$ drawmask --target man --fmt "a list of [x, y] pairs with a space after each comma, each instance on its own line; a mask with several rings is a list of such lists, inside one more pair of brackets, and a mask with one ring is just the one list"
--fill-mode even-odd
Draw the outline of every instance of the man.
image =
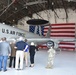
[[25, 45], [24, 53], [24, 57], [26, 68], [28, 65], [28, 58], [29, 46], [27, 43], [27, 39], [25, 39], [26, 47]]
[[52, 47], [54, 46], [51, 46], [48, 51], [48, 63], [46, 67], [48, 69], [52, 69], [53, 67], [53, 62], [55, 54], [56, 53], [54, 48]]
[[[23, 37], [20, 37], [19, 40], [15, 45], [15, 49], [17, 49], [16, 54], [16, 60], [15, 69], [18, 70], [20, 69], [21, 71], [23, 68], [23, 63], [24, 55], [24, 51], [23, 51], [25, 48], [26, 44], [23, 40]], [[20, 61], [20, 68], [18, 68], [19, 64], [19, 59]]]
[[[7, 67], [6, 69], [7, 65], [8, 55], [12, 54], [11, 53], [11, 48], [9, 43], [7, 42], [6, 41], [6, 37], [4, 37], [3, 36], [2, 41], [0, 44], [0, 70], [1, 72], [3, 66], [4, 73], [6, 70], [7, 72]], [[3, 64], [2, 65], [2, 63], [3, 63]]]

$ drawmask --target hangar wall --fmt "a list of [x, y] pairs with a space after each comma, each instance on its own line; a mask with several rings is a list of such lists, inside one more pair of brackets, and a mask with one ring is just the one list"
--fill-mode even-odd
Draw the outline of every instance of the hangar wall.
[[[43, 19], [49, 20], [51, 24], [52, 23], [52, 24], [55, 24], [55, 23], [68, 23], [71, 22], [72, 23], [74, 22], [75, 23], [76, 22], [76, 11], [74, 11], [70, 9], [67, 10], [67, 14], [68, 14], [68, 16], [66, 20], [66, 14], [64, 9], [56, 9], [55, 12], [50, 10], [42, 11], [42, 12], [40, 12], [40, 14]], [[35, 14], [34, 17], [36, 17], [37, 18]], [[56, 13], [55, 13], [56, 12]], [[40, 18], [40, 17], [39, 17]]]
[[[68, 14], [67, 18], [66, 18], [66, 14], [64, 9], [56, 9], [55, 12], [50, 10], [45, 10], [45, 11], [42, 11], [38, 13], [38, 15], [37, 14], [33, 14], [33, 18], [37, 18], [38, 19], [38, 18], [45, 19], [45, 20], [49, 20], [49, 21], [51, 24], [57, 24], [57, 23], [76, 23], [76, 10], [69, 9], [67, 10], [67, 14]], [[23, 29], [23, 30], [26, 30], [29, 31], [29, 25], [26, 23], [26, 21], [32, 18], [29, 18], [29, 17], [24, 17], [24, 18], [22, 18], [21, 20], [18, 21], [18, 25], [17, 26], [19, 28]], [[56, 12], [56, 13], [55, 12]]]

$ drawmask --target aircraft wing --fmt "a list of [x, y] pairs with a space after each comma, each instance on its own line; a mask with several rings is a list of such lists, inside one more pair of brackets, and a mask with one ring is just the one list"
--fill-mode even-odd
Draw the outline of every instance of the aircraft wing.
[[53, 41], [57, 41], [62, 42], [62, 41], [67, 42], [76, 42], [76, 39], [72, 38], [56, 38], [58, 39], [54, 38], [49, 38]]
[[54, 38], [31, 38], [27, 39], [29, 41], [27, 42], [32, 42], [32, 41], [36, 43], [37, 44], [42, 44], [46, 43], [50, 41], [52, 41], [57, 45], [59, 44], [57, 43], [64, 42], [76, 42], [76, 39], [68, 38], [56, 38], [58, 39]]

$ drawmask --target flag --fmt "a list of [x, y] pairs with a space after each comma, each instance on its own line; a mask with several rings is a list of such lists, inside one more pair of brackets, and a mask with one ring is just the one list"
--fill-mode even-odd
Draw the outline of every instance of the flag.
[[29, 26], [29, 32], [30, 32], [34, 33], [35, 29], [35, 26]]
[[44, 31], [43, 35], [46, 36], [49, 28], [49, 26], [44, 26], [44, 28], [43, 33]]
[[[52, 38], [57, 38], [55, 39], [60, 38], [65, 38], [63, 39], [68, 38], [75, 39], [75, 23], [62, 23], [60, 24], [51, 24], [50, 27], [51, 25], [50, 34], [51, 39]], [[60, 42], [59, 44], [59, 48], [66, 50], [75, 50], [75, 47], [76, 43], [74, 42]], [[46, 34], [49, 28], [49, 26], [45, 26], [44, 29], [44, 34], [46, 37]]]
[[[29, 32], [30, 32], [34, 33], [35, 31], [35, 27], [37, 26], [29, 26]], [[40, 26], [41, 28], [41, 33], [43, 36], [44, 32], [44, 26]], [[39, 34], [40, 36], [39, 30], [39, 26], [38, 26], [36, 34]]]
[[51, 31], [50, 36], [56, 38], [75, 38], [75, 23], [66, 23], [62, 24], [52, 24], [51, 27]]
[[[76, 32], [75, 27], [75, 23], [61, 23], [59, 24], [50, 24], [51, 27], [50, 32], [50, 37], [53, 38], [57, 38], [55, 39], [59, 38], [62, 39], [60, 38], [65, 38], [63, 39], [68, 38], [75, 39], [76, 34], [75, 36]], [[64, 50], [75, 50], [76, 42], [60, 42], [58, 46], [60, 46], [58, 47]], [[41, 31], [42, 35], [46, 36], [49, 28], [49, 26], [43, 26], [42, 28], [41, 26]], [[30, 26], [30, 27], [29, 31], [34, 32], [35, 28], [35, 26]], [[39, 34], [39, 29], [37, 29], [37, 34]], [[42, 46], [42, 45], [41, 44], [41, 46]]]

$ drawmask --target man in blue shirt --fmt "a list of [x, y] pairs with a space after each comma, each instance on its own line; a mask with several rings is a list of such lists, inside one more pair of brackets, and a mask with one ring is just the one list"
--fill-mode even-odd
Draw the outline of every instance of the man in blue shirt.
[[[17, 49], [16, 54], [16, 60], [15, 69], [17, 69], [18, 71], [18, 69], [22, 70], [23, 69], [23, 65], [24, 55], [24, 51], [23, 51], [25, 48], [26, 44], [23, 40], [23, 37], [20, 37], [18, 42], [15, 44], [15, 48]], [[19, 64], [19, 59], [20, 61], [20, 68], [18, 68]]]

